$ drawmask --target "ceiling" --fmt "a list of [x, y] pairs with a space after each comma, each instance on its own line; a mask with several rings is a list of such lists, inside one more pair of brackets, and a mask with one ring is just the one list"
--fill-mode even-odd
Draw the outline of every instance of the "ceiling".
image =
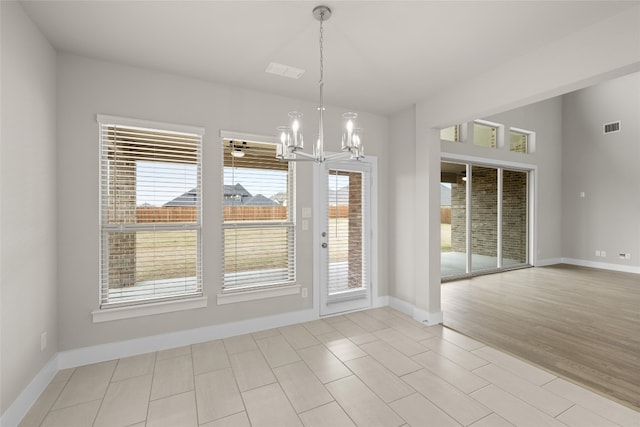
[[[435, 93], [539, 48], [636, 5], [638, 1], [511, 1], [507, 2], [469, 1], [329, 1], [321, 3], [330, 6], [334, 14], [325, 24], [325, 103], [385, 115], [401, 110]], [[56, 49], [105, 60], [145, 67], [216, 82], [312, 101], [318, 98], [319, 60], [319, 24], [312, 15], [312, 10], [320, 1], [61, 1], [21, 1], [26, 12]], [[268, 74], [264, 70], [271, 61], [307, 70], [299, 80]]]

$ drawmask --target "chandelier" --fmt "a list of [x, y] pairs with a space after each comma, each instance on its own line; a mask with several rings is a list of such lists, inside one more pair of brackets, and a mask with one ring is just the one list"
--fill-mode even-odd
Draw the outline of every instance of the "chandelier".
[[320, 21], [319, 42], [320, 64], [319, 95], [319, 125], [318, 134], [313, 146], [312, 154], [302, 151], [304, 147], [301, 121], [302, 113], [295, 111], [289, 113], [289, 126], [282, 126], [277, 128], [279, 135], [280, 143], [277, 147], [276, 158], [285, 161], [298, 161], [302, 160], [319, 162], [348, 157], [357, 161], [364, 158], [362, 139], [362, 129], [357, 127], [357, 113], [347, 112], [342, 115], [342, 152], [326, 155], [324, 151], [324, 101], [323, 97], [324, 75], [324, 34], [323, 23], [331, 17], [331, 11], [329, 7], [322, 5], [313, 8], [313, 16]]

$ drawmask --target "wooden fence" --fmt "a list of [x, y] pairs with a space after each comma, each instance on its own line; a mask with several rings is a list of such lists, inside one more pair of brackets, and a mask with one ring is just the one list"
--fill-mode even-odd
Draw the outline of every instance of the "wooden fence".
[[[136, 223], [142, 223], [165, 222], [195, 222], [197, 218], [196, 215], [196, 208], [193, 206], [169, 207], [155, 207], [141, 206], [136, 208]], [[283, 206], [224, 206], [224, 221], [249, 221], [272, 220], [286, 220], [287, 216], [287, 207]], [[329, 206], [329, 214], [330, 218], [348, 218], [349, 210], [347, 205], [339, 205], [337, 206]]]
[[451, 207], [449, 206], [441, 206], [440, 211], [441, 209], [441, 223], [444, 224], [451, 224]]

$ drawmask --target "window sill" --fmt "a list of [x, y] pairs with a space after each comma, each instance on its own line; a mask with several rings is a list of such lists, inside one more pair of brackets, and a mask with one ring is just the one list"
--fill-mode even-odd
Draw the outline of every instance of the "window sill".
[[220, 305], [256, 300], [289, 295], [299, 294], [301, 290], [301, 285], [288, 285], [286, 286], [282, 286], [264, 289], [248, 290], [225, 293], [219, 293], [217, 296], [217, 304]]
[[104, 309], [100, 309], [92, 311], [93, 323], [98, 323], [137, 317], [194, 309], [207, 307], [208, 296], [201, 296], [201, 297], [144, 304], [133, 306], [121, 307]]

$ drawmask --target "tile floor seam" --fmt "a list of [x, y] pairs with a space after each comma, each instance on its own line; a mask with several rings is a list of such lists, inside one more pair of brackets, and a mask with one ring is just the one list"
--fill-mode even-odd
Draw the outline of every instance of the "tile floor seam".
[[556, 418], [558, 418], [576, 406], [578, 404], [572, 401], [571, 401], [572, 405], [568, 408], [563, 411], [557, 415], [552, 418], [558, 419]]

